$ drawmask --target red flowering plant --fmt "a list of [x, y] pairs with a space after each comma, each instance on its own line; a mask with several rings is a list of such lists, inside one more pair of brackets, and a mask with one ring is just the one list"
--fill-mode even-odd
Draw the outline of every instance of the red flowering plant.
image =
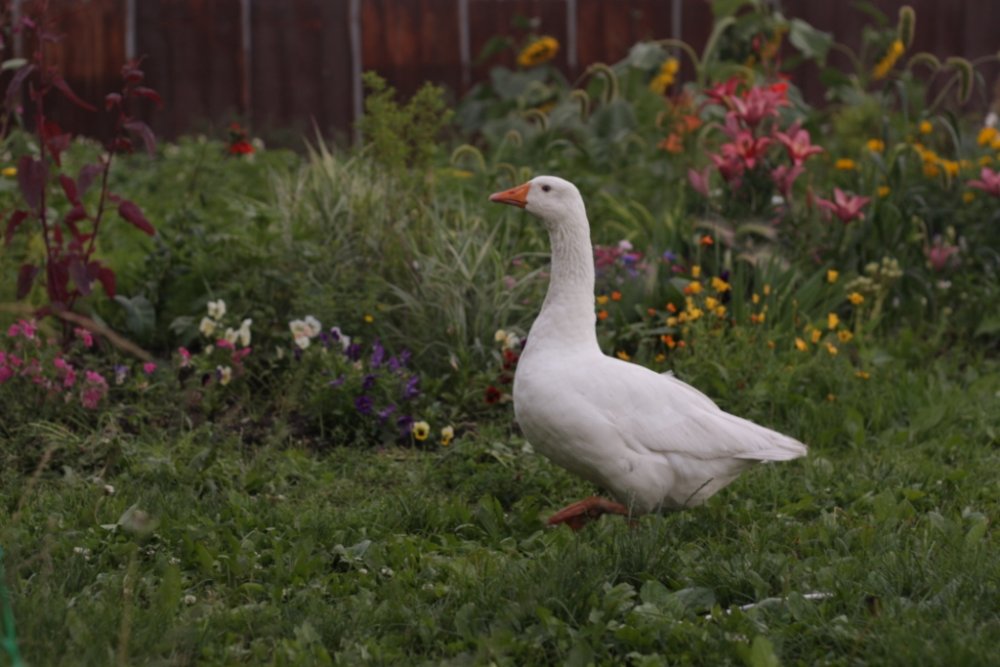
[[[48, 115], [55, 99], [63, 99], [78, 107], [95, 113], [97, 108], [75, 95], [57, 67], [48, 62], [47, 48], [60, 39], [47, 17], [47, 3], [40, 2], [35, 14], [22, 17], [15, 28], [36, 45], [33, 57], [14, 72], [4, 102], [7, 112], [20, 109], [18, 98], [25, 88], [30, 102], [24, 125], [34, 127], [36, 151], [21, 156], [16, 167], [21, 204], [3, 213], [5, 245], [10, 246], [18, 233], [25, 237], [24, 250], [25, 258], [18, 269], [15, 294], [18, 300], [27, 299], [39, 285], [43, 287], [47, 302], [35, 311], [36, 316], [56, 315], [64, 321], [63, 338], [67, 345], [72, 339], [73, 322], [91, 329], [91, 320], [71, 311], [78, 300], [91, 294], [98, 282], [108, 297], [116, 296], [116, 273], [98, 257], [98, 238], [108, 211], [113, 208], [122, 220], [152, 237], [156, 231], [137, 204], [109, 190], [109, 174], [116, 155], [132, 153], [138, 140], [151, 155], [155, 149], [155, 137], [148, 125], [134, 116], [131, 110], [138, 100], [145, 99], [161, 105], [160, 95], [145, 85], [139, 61], [130, 61], [122, 67], [123, 88], [105, 96], [105, 110], [114, 115], [114, 135], [97, 161], [83, 166], [76, 175], [68, 173], [62, 159], [74, 138]], [[39, 238], [45, 252], [39, 259], [30, 255], [31, 237]]]
[[229, 127], [228, 138], [228, 146], [227, 151], [229, 155], [236, 156], [248, 156], [253, 155], [256, 151], [254, 144], [250, 141], [248, 133], [238, 122], [232, 122]]

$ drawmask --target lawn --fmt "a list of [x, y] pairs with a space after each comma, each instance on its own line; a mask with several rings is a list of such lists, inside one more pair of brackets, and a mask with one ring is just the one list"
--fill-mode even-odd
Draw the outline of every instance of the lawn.
[[[128, 67], [122, 97], [108, 101], [120, 134], [111, 145], [15, 128], [2, 140], [0, 206], [6, 219], [0, 276], [0, 665], [161, 664], [983, 665], [994, 662], [1000, 639], [1000, 474], [1000, 131], [983, 121], [989, 89], [973, 62], [911, 52], [913, 11], [873, 24], [847, 73], [829, 67], [830, 37], [754, 4], [718, 1], [714, 37], [701, 55], [669, 41], [640, 43], [619, 63], [595, 66], [572, 85], [551, 65], [554, 38], [527, 34], [506, 45], [524, 55], [514, 69], [500, 67], [453, 106], [431, 85], [405, 101], [373, 74], [357, 147], [309, 139], [298, 152], [268, 146], [243, 126], [155, 145], [129, 104], [157, 101]], [[599, 491], [535, 454], [514, 420], [510, 385], [548, 283], [549, 240], [539, 220], [486, 198], [544, 172], [575, 181], [587, 202], [597, 276], [594, 310], [599, 343], [607, 354], [677, 375], [732, 412], [806, 442], [807, 458], [757, 466], [699, 508], [633, 518], [605, 517], [576, 532], [544, 522], [562, 506]], [[783, 49], [819, 67], [828, 90], [822, 107], [809, 102], [784, 77]], [[15, 79], [53, 104], [62, 89], [48, 74], [14, 62]], [[681, 82], [679, 57], [695, 72]]]

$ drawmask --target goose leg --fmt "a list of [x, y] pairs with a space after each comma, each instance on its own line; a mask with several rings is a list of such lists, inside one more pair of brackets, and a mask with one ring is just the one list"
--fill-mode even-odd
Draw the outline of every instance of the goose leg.
[[628, 516], [629, 512], [625, 505], [600, 497], [592, 496], [570, 505], [560, 510], [551, 516], [546, 523], [550, 526], [555, 526], [564, 523], [575, 531], [580, 530], [584, 525], [606, 513]]

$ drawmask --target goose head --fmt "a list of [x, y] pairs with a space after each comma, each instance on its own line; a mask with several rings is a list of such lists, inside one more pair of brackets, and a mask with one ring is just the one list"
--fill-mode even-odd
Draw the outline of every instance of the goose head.
[[517, 206], [542, 219], [550, 230], [575, 224], [587, 226], [587, 220], [583, 200], [576, 186], [570, 182], [554, 176], [538, 176], [523, 184], [505, 191], [495, 193], [489, 196], [490, 201]]

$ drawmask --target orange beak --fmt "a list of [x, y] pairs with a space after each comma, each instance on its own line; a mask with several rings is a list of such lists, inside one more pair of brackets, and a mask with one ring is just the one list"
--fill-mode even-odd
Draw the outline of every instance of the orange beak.
[[527, 203], [527, 197], [530, 187], [530, 182], [515, 187], [505, 191], [495, 193], [489, 196], [489, 200], [493, 202], [503, 203], [513, 205], [522, 208], [526, 207]]

